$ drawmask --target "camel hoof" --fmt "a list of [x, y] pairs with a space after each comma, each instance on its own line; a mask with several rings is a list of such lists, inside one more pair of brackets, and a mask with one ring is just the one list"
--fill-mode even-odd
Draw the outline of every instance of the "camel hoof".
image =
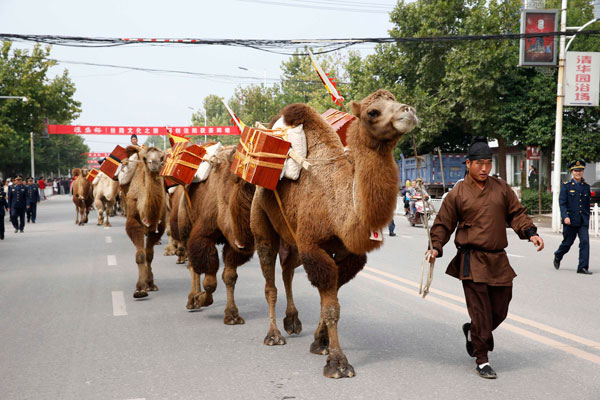
[[343, 359], [337, 359], [339, 360], [332, 359], [328, 359], [323, 371], [324, 376], [330, 378], [336, 379], [343, 378], [350, 378], [355, 376], [355, 372], [353, 367], [348, 362], [344, 356]]
[[233, 315], [225, 315], [224, 320], [224, 324], [228, 325], [232, 325], [245, 324], [245, 320], [240, 316], [236, 313]]
[[310, 348], [310, 352], [314, 354], [321, 355], [328, 355], [329, 351], [328, 344], [321, 343], [321, 342], [316, 341], [311, 344]]
[[147, 285], [146, 290], [149, 291], [157, 291], [159, 290], [157, 286], [154, 284], [149, 284], [151, 285]]
[[100, 222], [99, 222], [98, 221], [97, 226], [100, 226], [104, 223]]
[[148, 293], [144, 290], [136, 290], [133, 295], [134, 298], [143, 298], [148, 296]]
[[178, 257], [177, 262], [176, 260], [176, 264], [185, 264], [186, 262], [186, 261], [185, 257]]
[[287, 344], [285, 338], [278, 333], [271, 335], [267, 335], [264, 340], [264, 344], [268, 346], [283, 345]]
[[105, 223], [104, 226], [107, 227], [111, 227], [113, 226], [109, 223]]
[[189, 296], [188, 294], [188, 301], [185, 307], [189, 310], [193, 310], [200, 309], [201, 307], [199, 299], [199, 296], [194, 294], [190, 294]]
[[285, 331], [289, 334], [300, 334], [302, 330], [302, 324], [297, 315], [298, 314], [291, 316], [286, 316], [283, 321]]
[[213, 299], [212, 294], [211, 294], [207, 292], [202, 292], [200, 296], [200, 306], [202, 307], [206, 307], [211, 305], [212, 303], [213, 305]]
[[173, 256], [175, 255], [175, 251], [172, 249], [165, 249], [165, 252], [164, 250], [163, 256]]

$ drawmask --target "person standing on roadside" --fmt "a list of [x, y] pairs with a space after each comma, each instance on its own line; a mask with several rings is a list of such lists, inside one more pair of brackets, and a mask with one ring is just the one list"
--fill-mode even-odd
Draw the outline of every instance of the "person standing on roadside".
[[505, 249], [508, 245], [506, 229], [507, 222], [521, 239], [528, 239], [541, 251], [544, 246], [543, 240], [538, 236], [536, 228], [512, 189], [505, 181], [489, 176], [492, 165], [492, 152], [485, 138], [475, 137], [469, 148], [466, 164], [468, 172], [464, 180], [456, 184], [444, 200], [431, 229], [432, 248], [426, 252], [432, 263], [443, 254], [442, 249], [456, 229], [455, 242], [458, 251], [446, 270], [447, 274], [461, 280], [471, 322], [463, 325], [462, 329], [465, 336], [467, 353], [476, 359], [476, 372], [481, 378], [494, 379], [498, 376], [489, 363], [488, 353], [494, 349], [494, 341], [492, 333], [506, 318], [512, 294], [512, 281], [516, 275], [509, 262]]
[[8, 209], [8, 204], [6, 194], [3, 187], [4, 187], [2, 182], [0, 182], [0, 240], [4, 240], [5, 230], [4, 221], [5, 213]]
[[586, 163], [582, 160], [577, 160], [569, 164], [569, 166], [572, 176], [571, 180], [561, 185], [559, 200], [561, 219], [563, 223], [563, 240], [559, 247], [554, 254], [554, 267], [558, 270], [563, 257], [570, 249], [576, 237], [579, 236], [579, 260], [577, 268], [577, 273], [587, 275], [593, 274], [589, 269], [589, 231], [590, 208], [591, 192], [590, 185], [585, 182], [583, 178], [583, 174]]
[[39, 194], [40, 199], [42, 200], [46, 200], [45, 191], [46, 185], [44, 180], [41, 176], [38, 182]]

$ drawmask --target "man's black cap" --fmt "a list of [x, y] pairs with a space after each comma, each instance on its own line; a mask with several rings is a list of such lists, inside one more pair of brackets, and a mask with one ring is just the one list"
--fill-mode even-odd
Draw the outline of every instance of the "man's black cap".
[[20, 179], [22, 180], [23, 179], [22, 175], [19, 175], [19, 174], [14, 177], [15, 180]]
[[470, 160], [492, 159], [492, 151], [488, 144], [487, 138], [482, 136], [474, 137], [468, 150], [467, 159]]
[[130, 138], [133, 139], [131, 138], [136, 138], [137, 140], [137, 135], [136, 134], [132, 134]]
[[586, 164], [584, 160], [578, 159], [580, 160], [576, 160], [570, 163], [569, 166], [570, 171], [575, 170], [582, 170], [585, 168]]

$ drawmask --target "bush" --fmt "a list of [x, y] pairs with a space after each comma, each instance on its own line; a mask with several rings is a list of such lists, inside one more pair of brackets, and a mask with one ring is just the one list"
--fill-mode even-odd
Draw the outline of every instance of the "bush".
[[[521, 203], [526, 207], [529, 214], [537, 214], [539, 207], [539, 198], [538, 191], [533, 189], [526, 189], [522, 191], [521, 198]], [[542, 193], [542, 213], [550, 213], [552, 209], [552, 193], [544, 191]]]

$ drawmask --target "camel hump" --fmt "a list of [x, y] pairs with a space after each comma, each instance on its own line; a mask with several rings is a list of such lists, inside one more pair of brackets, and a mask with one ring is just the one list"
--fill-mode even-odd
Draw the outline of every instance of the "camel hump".
[[320, 118], [316, 111], [309, 106], [305, 104], [301, 103], [296, 103], [287, 106], [282, 110], [281, 114], [283, 117], [286, 125], [291, 126], [296, 126], [301, 124], [305, 124], [310, 121], [314, 120], [316, 118]]
[[72, 171], [72, 176], [76, 177], [77, 176], [81, 175], [81, 169], [79, 168], [74, 168]]

